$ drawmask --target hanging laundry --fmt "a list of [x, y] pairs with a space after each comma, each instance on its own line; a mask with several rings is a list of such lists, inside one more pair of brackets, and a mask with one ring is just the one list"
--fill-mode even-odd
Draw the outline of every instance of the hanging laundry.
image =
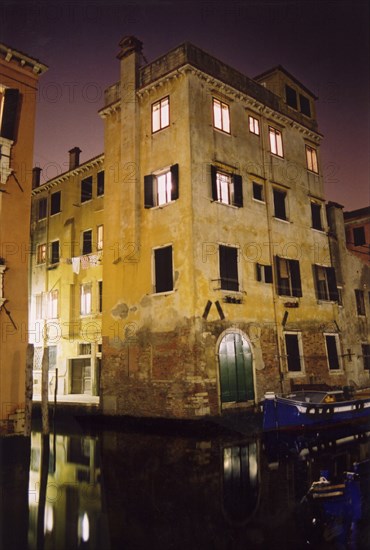
[[99, 265], [99, 258], [97, 254], [93, 254], [89, 256], [89, 262], [91, 267], [95, 267]]
[[80, 270], [80, 257], [73, 257], [72, 260], [72, 268], [74, 273], [79, 274]]
[[90, 264], [89, 260], [89, 256], [88, 256], [84, 255], [86, 256], [81, 256], [81, 265], [82, 269], [86, 269], [89, 268]]

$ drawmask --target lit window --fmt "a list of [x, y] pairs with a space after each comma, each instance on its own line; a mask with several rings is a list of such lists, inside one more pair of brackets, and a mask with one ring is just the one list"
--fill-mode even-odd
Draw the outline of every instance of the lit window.
[[364, 295], [364, 291], [359, 289], [355, 289], [355, 294], [357, 313], [359, 315], [366, 315], [365, 304]]
[[80, 286], [80, 314], [83, 315], [88, 315], [91, 313], [92, 309], [92, 287], [91, 283], [85, 283]]
[[302, 372], [303, 368], [303, 363], [302, 342], [300, 333], [284, 333], [285, 343], [286, 359], [288, 372], [292, 373], [297, 372]]
[[169, 126], [169, 98], [168, 96], [156, 102], [152, 106], [152, 133], [156, 132], [168, 126]]
[[258, 135], [259, 135], [260, 132], [259, 127], [259, 120], [253, 117], [254, 116], [249, 116], [249, 128], [250, 132], [255, 134]]
[[306, 158], [308, 171], [309, 170], [313, 172], [318, 173], [318, 169], [317, 152], [314, 148], [311, 147], [306, 145]]
[[226, 290], [232, 290], [237, 291], [239, 290], [238, 267], [238, 249], [235, 247], [220, 245], [219, 248], [219, 265], [221, 285], [221, 289]]
[[335, 269], [332, 267], [326, 267], [318, 265], [314, 265], [314, 273], [316, 292], [318, 300], [331, 301], [338, 301], [338, 291], [336, 281]]
[[273, 281], [272, 270], [272, 266], [270, 265], [265, 265], [257, 263], [256, 264], [256, 276], [258, 281], [268, 283], [272, 283]]
[[52, 193], [51, 196], [50, 215], [58, 214], [61, 210], [61, 193], [59, 190], [58, 192]]
[[41, 220], [46, 218], [47, 216], [47, 198], [43, 198], [38, 201], [38, 220]]
[[370, 344], [362, 344], [363, 366], [364, 365], [364, 370], [370, 370]]
[[223, 131], [230, 134], [230, 121], [229, 106], [222, 102], [217, 99], [213, 98], [213, 119], [214, 127]]
[[178, 164], [176, 164], [164, 171], [148, 175], [144, 177], [144, 204], [145, 208], [150, 208], [167, 204], [179, 198], [179, 173]]
[[286, 199], [287, 193], [284, 191], [275, 188], [274, 190], [273, 188], [274, 211], [274, 217], [279, 219], [286, 220], [287, 220], [286, 205]]
[[339, 348], [339, 338], [337, 334], [324, 334], [325, 340], [327, 358], [329, 370], [332, 371], [340, 370]]
[[51, 242], [50, 247], [51, 248], [50, 251], [51, 253], [50, 258], [50, 262], [51, 264], [55, 264], [59, 263], [60, 257], [59, 248], [59, 240]]
[[81, 203], [87, 202], [88, 201], [92, 199], [92, 176], [86, 178], [81, 181]]
[[300, 271], [299, 261], [297, 260], [287, 259], [276, 256], [275, 259], [277, 282], [277, 293], [280, 295], [300, 297], [302, 293]]
[[282, 135], [280, 131], [272, 127], [269, 127], [269, 131], [270, 147], [271, 153], [272, 153], [278, 156], [283, 157]]
[[87, 230], [82, 233], [82, 254], [85, 255], [92, 253], [92, 230]]
[[256, 182], [253, 182], [253, 199], [263, 202], [264, 202], [264, 189], [263, 185]]
[[37, 252], [36, 256], [37, 264], [41, 264], [46, 262], [46, 244], [44, 243], [37, 246]]
[[321, 212], [322, 210], [321, 205], [315, 202], [311, 202], [311, 212], [312, 224], [312, 228], [317, 230], [321, 230], [324, 228], [322, 227]]
[[103, 249], [103, 239], [104, 227], [103, 225], [99, 225], [98, 227], [97, 225], [97, 249], [98, 251]]
[[105, 175], [104, 171], [101, 171], [97, 173], [97, 196], [101, 196], [104, 195], [105, 179]]
[[158, 293], [172, 291], [173, 289], [173, 253], [172, 246], [167, 246], [160, 248], [154, 249], [154, 273], [155, 279], [154, 284], [155, 292]]
[[241, 175], [227, 173], [219, 170], [216, 166], [211, 166], [212, 199], [221, 203], [234, 206], [241, 207], [243, 206], [242, 179]]

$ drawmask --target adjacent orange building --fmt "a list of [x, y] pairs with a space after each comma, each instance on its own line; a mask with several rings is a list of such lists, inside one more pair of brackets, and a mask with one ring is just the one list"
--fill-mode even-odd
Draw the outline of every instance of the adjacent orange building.
[[35, 119], [38, 77], [48, 69], [45, 65], [23, 53], [0, 43], [0, 332], [0, 432], [14, 431], [22, 427], [22, 416], [25, 406], [25, 376], [26, 350], [28, 338], [28, 285], [29, 229]]

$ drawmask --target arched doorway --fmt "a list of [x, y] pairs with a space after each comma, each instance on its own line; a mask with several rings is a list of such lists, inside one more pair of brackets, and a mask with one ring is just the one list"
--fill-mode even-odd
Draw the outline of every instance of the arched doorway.
[[247, 339], [240, 332], [227, 332], [222, 338], [219, 345], [219, 365], [220, 377], [221, 403], [254, 401], [255, 396], [254, 391], [253, 366], [251, 347]]

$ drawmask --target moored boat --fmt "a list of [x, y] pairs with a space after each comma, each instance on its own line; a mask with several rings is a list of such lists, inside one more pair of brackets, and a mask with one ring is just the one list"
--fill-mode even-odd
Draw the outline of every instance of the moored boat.
[[280, 396], [272, 392], [267, 392], [262, 403], [263, 417], [263, 431], [289, 429], [322, 428], [338, 424], [370, 419], [370, 394], [355, 394], [345, 389], [343, 390], [319, 391], [302, 390], [291, 393], [285, 396]]

